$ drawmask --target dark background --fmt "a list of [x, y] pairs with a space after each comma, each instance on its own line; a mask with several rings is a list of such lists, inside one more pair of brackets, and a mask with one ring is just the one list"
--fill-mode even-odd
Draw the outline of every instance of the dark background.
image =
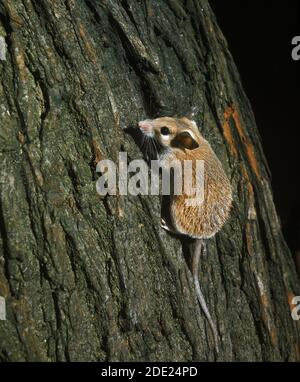
[[295, 255], [298, 251], [300, 257], [300, 200], [299, 171], [300, 142], [298, 138], [300, 126], [300, 106], [299, 102], [300, 82], [300, 61], [293, 61], [291, 57], [292, 46], [291, 41], [293, 36], [300, 35], [300, 0], [291, 0], [284, 2], [278, 2], [251, 0], [238, 1], [234, 0], [209, 0], [210, 4], [214, 10], [221, 28], [228, 42], [230, 50], [238, 67], [244, 88], [251, 102], [262, 139], [264, 149], [272, 174], [272, 183], [276, 207], [281, 219], [284, 234], [289, 246]]

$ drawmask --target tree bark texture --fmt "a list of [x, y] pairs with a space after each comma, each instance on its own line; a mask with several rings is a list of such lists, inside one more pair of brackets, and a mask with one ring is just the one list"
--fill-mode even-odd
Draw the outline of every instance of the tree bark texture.
[[[0, 33], [5, 51], [0, 62], [0, 164], [0, 221], [1, 229], [0, 252], [0, 295], [6, 299], [7, 319], [0, 322], [0, 356], [3, 361], [210, 361], [295, 361], [300, 359], [300, 324], [291, 318], [292, 298], [300, 292], [294, 264], [283, 237], [273, 201], [269, 174], [254, 117], [226, 42], [206, 0], [122, 0], [0, 0]], [[183, 255], [182, 243], [160, 228], [160, 198], [156, 196], [110, 196], [102, 198], [96, 193], [95, 162], [105, 158], [117, 161], [119, 151], [126, 151], [130, 160], [143, 157], [140, 150], [125, 128], [154, 115], [186, 115], [194, 105], [200, 110], [195, 117], [201, 132], [214, 148], [232, 182], [234, 193], [234, 202], [230, 220], [216, 237], [208, 241], [208, 256], [201, 261], [199, 276], [206, 299], [219, 333], [221, 352], [216, 356], [211, 331], [198, 305], [190, 271], [190, 257]]]

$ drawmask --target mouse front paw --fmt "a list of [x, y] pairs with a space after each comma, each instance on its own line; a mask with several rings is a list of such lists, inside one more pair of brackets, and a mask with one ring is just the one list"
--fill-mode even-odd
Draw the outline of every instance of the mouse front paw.
[[161, 228], [162, 228], [170, 232], [170, 230], [165, 221], [162, 217], [161, 220]]

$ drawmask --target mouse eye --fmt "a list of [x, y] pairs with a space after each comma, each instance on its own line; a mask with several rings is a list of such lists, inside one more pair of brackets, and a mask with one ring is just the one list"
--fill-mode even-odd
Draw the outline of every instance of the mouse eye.
[[164, 126], [163, 126], [160, 131], [162, 135], [169, 135], [170, 133], [170, 131], [168, 127]]

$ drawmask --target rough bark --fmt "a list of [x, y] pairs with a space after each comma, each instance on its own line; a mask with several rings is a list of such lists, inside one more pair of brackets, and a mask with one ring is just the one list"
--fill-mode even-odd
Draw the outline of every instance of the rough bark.
[[[2, 360], [18, 361], [175, 360], [252, 360], [299, 360], [299, 324], [291, 319], [291, 298], [300, 292], [294, 264], [282, 235], [271, 192], [270, 177], [253, 114], [225, 40], [206, 0], [145, 0], [110, 1], [106, 0], [2, 0], [0, 6], [0, 36], [5, 37], [6, 57], [0, 63], [0, 148], [0, 217], [1, 221], [0, 260], [0, 295], [6, 297], [7, 321], [0, 321], [0, 355]], [[207, 301], [219, 332], [221, 353], [216, 357], [210, 329], [198, 306], [189, 267], [189, 258], [184, 256], [181, 242], [160, 229], [160, 199], [154, 196], [100, 197], [96, 192], [95, 162], [103, 157], [117, 161], [119, 151], [127, 151], [130, 159], [141, 157], [140, 150], [124, 129], [146, 116], [169, 113], [184, 115], [194, 106], [200, 106], [200, 111], [195, 117], [202, 133], [216, 151], [232, 181], [234, 192], [234, 204], [230, 220], [216, 238], [208, 241], [208, 255], [201, 263], [200, 278]]]

